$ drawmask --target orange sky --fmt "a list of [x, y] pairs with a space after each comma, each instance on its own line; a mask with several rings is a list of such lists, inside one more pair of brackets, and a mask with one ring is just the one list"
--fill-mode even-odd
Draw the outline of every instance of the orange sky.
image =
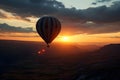
[[[80, 34], [75, 33], [74, 34], [75, 30], [71, 28], [70, 29], [66, 28], [62, 28], [62, 30], [58, 37], [52, 42], [61, 42], [68, 43], [66, 42], [73, 43], [80, 43], [82, 44], [83, 42], [90, 43], [96, 43], [100, 42], [105, 43], [120, 43], [120, 32], [109, 33], [93, 34], [84, 34], [86, 33]], [[3, 10], [0, 10], [0, 12], [6, 16], [6, 18], [0, 18], [0, 24], [6, 23], [11, 26], [14, 26], [19, 27], [19, 26], [24, 28], [28, 27], [32, 27], [35, 32], [36, 30], [35, 28], [36, 22], [38, 19], [37, 17], [33, 17], [33, 16], [27, 18], [31, 21], [30, 22], [22, 19], [22, 18], [18, 16], [14, 16], [10, 13]], [[0, 33], [1, 37], [0, 35], [0, 39], [13, 40], [31, 41], [43, 41], [39, 36], [37, 33], [13, 33], [15, 32], [11, 33], [7, 32], [9, 33]], [[62, 38], [66, 37], [67, 39], [66, 41]], [[68, 22], [67, 24], [69, 24]]]
[[[83, 44], [87, 43], [85, 44], [90, 43], [95, 43], [93, 44], [98, 43], [102, 43], [106, 44], [111, 43], [120, 43], [120, 38], [114, 37], [114, 35], [119, 36], [120, 34], [120, 33], [114, 33], [100, 34], [90, 34], [92, 35], [85, 34], [71, 35], [66, 34], [68, 35], [64, 35], [61, 33], [62, 34], [58, 36], [53, 42], [57, 42], [70, 43], [74, 43]], [[42, 41], [43, 42], [42, 38], [40, 37], [39, 36], [37, 33], [14, 33], [8, 34], [10, 33], [3, 33], [5, 34], [0, 34], [0, 35], [4, 35], [0, 37], [0, 39], [11, 40], [15, 40], [30, 41]], [[66, 38], [68, 39], [65, 39]]]

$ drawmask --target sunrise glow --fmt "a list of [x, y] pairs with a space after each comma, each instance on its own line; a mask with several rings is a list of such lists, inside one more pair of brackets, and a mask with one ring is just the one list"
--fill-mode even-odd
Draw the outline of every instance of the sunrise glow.
[[62, 41], [67, 42], [69, 41], [69, 37], [65, 36], [63, 38], [62, 36]]
[[60, 36], [60, 37], [55, 40], [55, 41], [67, 43], [65, 42], [71, 42], [71, 37], [67, 36]]

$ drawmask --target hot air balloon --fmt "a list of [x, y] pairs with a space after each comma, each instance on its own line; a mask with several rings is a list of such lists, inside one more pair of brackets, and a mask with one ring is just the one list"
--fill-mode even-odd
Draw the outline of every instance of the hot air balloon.
[[37, 22], [36, 25], [36, 29], [38, 33], [45, 42], [46, 42], [48, 48], [49, 46], [49, 45], [57, 36], [61, 30], [61, 25], [60, 21], [56, 18], [51, 16], [45, 16], [41, 17]]

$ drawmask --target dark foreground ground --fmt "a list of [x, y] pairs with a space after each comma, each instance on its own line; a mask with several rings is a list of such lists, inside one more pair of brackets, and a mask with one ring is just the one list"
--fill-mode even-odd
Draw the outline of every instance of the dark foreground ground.
[[54, 45], [46, 50], [44, 54], [40, 54], [36, 53], [41, 49], [43, 48], [43, 47], [42, 43], [34, 42], [30, 42], [10, 41], [5, 41], [1, 40], [0, 43], [0, 80], [120, 80], [120, 44], [115, 44], [107, 45], [97, 50], [90, 52], [83, 51], [80, 47], [71, 45], [62, 45], [58, 44]]

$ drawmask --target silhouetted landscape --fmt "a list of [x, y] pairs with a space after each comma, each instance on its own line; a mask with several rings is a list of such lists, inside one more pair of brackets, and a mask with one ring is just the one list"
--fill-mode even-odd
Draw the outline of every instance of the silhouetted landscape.
[[48, 48], [44, 48], [47, 50], [42, 54], [38, 54], [38, 51], [44, 47], [43, 43], [39, 42], [16, 41], [4, 40], [0, 40], [0, 80], [120, 80], [120, 75], [119, 77], [120, 71], [120, 44], [112, 44], [106, 45], [102, 47], [98, 47], [95, 45], [88, 45], [89, 50], [88, 48], [84, 49], [83, 48], [87, 47], [87, 44], [86, 46], [80, 45], [74, 45], [66, 44], [68, 45], [57, 43], [50, 46], [52, 47]]

